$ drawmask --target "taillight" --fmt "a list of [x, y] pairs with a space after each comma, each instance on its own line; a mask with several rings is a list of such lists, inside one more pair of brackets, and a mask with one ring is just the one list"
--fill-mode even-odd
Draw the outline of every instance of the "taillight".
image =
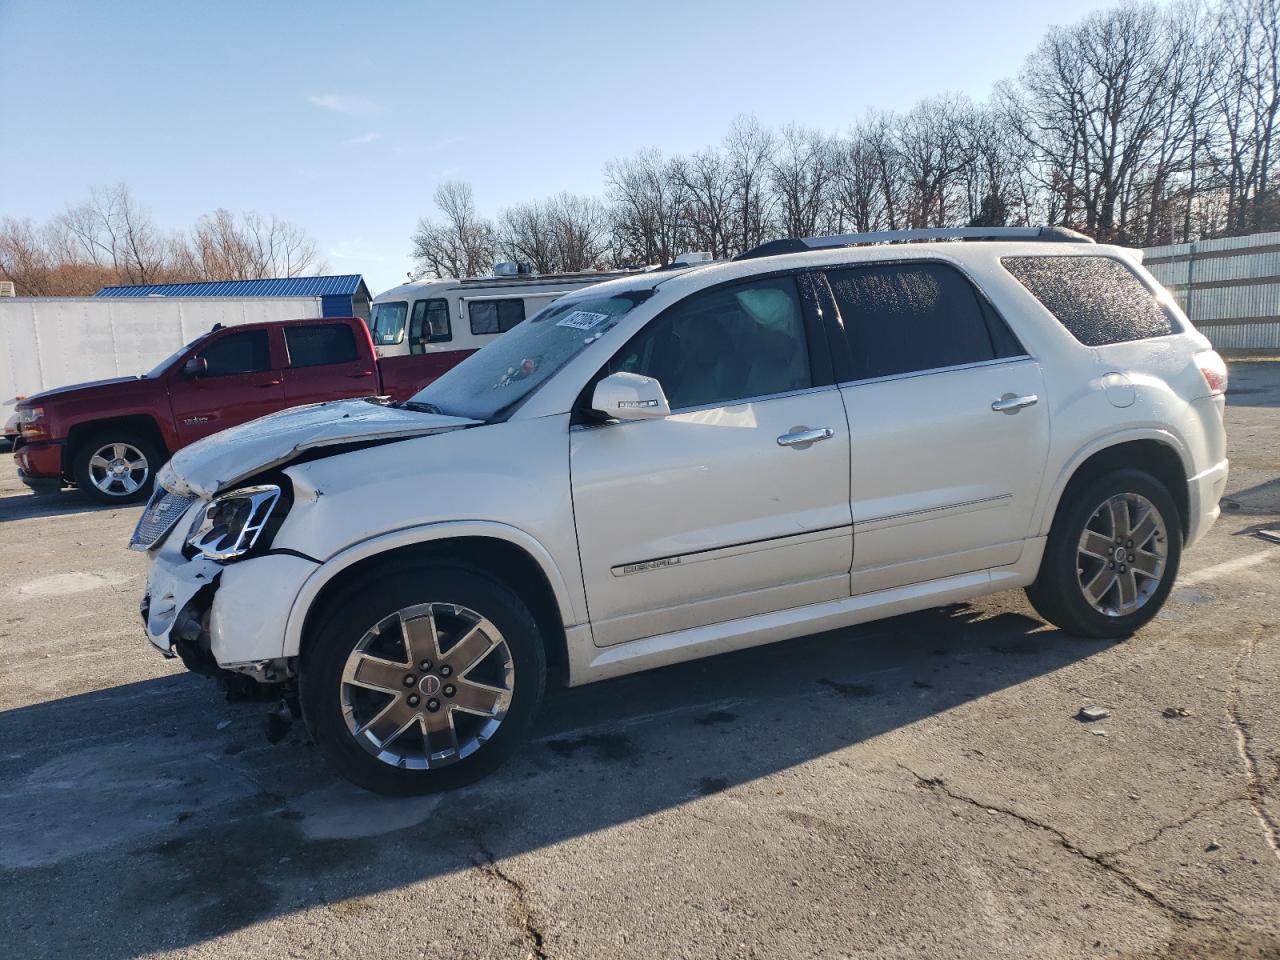
[[1228, 370], [1226, 364], [1217, 352], [1212, 349], [1195, 354], [1194, 360], [1208, 387], [1211, 396], [1224, 395], [1227, 389], [1228, 381]]

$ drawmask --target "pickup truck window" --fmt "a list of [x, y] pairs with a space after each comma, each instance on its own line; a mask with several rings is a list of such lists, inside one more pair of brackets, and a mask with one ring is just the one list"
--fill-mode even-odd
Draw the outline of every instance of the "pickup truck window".
[[471, 332], [475, 335], [506, 333], [525, 320], [524, 300], [516, 298], [508, 299], [481, 301], [473, 301], [468, 304]]
[[403, 339], [408, 308], [407, 302], [385, 302], [374, 304], [370, 329], [375, 345], [390, 345], [400, 343]]
[[410, 354], [421, 354], [425, 344], [447, 342], [452, 339], [448, 300], [443, 299], [418, 300], [414, 304], [409, 326]]
[[271, 369], [269, 335], [266, 330], [253, 330], [228, 334], [214, 341], [198, 354], [207, 361], [206, 376], [222, 376], [266, 371]]
[[350, 363], [357, 360], [357, 350], [354, 336], [350, 327], [344, 323], [285, 327], [284, 332], [291, 367], [295, 368], [321, 365]]

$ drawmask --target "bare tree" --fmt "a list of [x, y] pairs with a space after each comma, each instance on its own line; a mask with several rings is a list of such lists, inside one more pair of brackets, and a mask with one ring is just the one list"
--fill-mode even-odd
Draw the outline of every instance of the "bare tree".
[[606, 168], [608, 195], [613, 205], [612, 230], [616, 262], [638, 264], [668, 263], [688, 247], [685, 220], [688, 192], [673, 163], [656, 150], [644, 150], [627, 159], [609, 163]]
[[761, 127], [754, 116], [741, 115], [734, 120], [723, 143], [727, 172], [732, 189], [730, 231], [733, 241], [727, 252], [735, 254], [759, 245], [773, 235], [773, 220], [774, 200], [769, 190], [769, 176], [775, 145], [773, 134]]
[[539, 273], [573, 272], [598, 268], [603, 265], [608, 245], [608, 217], [603, 205], [594, 197], [563, 193], [544, 201], [520, 204], [502, 211], [499, 218], [499, 245], [504, 254], [514, 260], [528, 264]]
[[320, 257], [314, 240], [301, 227], [274, 216], [267, 218], [255, 212], [249, 212], [238, 218], [228, 210], [221, 208], [201, 217], [188, 236], [176, 239], [172, 251], [172, 272], [185, 278], [196, 280], [235, 280], [291, 277], [322, 272], [327, 267]]
[[833, 167], [833, 153], [831, 141], [819, 132], [795, 125], [787, 125], [781, 132], [769, 168], [770, 184], [774, 194], [779, 215], [779, 228], [785, 237], [804, 237], [818, 235], [829, 219], [830, 206], [829, 199]]
[[165, 280], [168, 243], [155, 226], [148, 211], [135, 201], [128, 186], [121, 183], [107, 188], [93, 188], [87, 201], [66, 211], [54, 220], [53, 229], [59, 236], [58, 245], [63, 249], [65, 257], [108, 270], [122, 283], [141, 284]]
[[422, 217], [413, 238], [413, 255], [421, 270], [436, 277], [462, 278], [481, 275], [491, 268], [498, 248], [497, 233], [492, 223], [477, 214], [471, 186], [464, 182], [451, 180], [440, 183], [434, 194], [434, 201], [441, 217], [440, 223]]
[[685, 217], [686, 226], [691, 244], [695, 249], [708, 251], [716, 260], [726, 256], [736, 249], [737, 237], [734, 221], [734, 185], [727, 158], [713, 147], [686, 158], [676, 158], [673, 162], [673, 174], [683, 187], [687, 197]]

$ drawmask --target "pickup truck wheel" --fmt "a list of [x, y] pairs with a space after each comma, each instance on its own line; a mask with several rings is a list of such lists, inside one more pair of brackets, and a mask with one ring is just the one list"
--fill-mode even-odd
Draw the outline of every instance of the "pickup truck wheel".
[[1053, 525], [1037, 580], [1025, 591], [1034, 607], [1047, 620], [1071, 634], [1094, 638], [1120, 638], [1130, 635], [1153, 618], [1166, 600], [1176, 577], [1181, 557], [1182, 537], [1178, 511], [1167, 489], [1156, 478], [1140, 470], [1126, 469], [1104, 475], [1082, 486], [1061, 507]]
[[159, 452], [153, 442], [138, 434], [125, 431], [106, 431], [95, 435], [79, 445], [73, 458], [73, 476], [81, 493], [89, 499], [103, 504], [123, 504], [144, 500], [150, 495], [154, 481], [154, 473], [162, 461]]
[[470, 783], [497, 767], [523, 739], [541, 702], [546, 676], [545, 651], [536, 623], [523, 602], [503, 585], [474, 570], [427, 565], [364, 583], [364, 589], [345, 595], [315, 635], [304, 656], [299, 686], [303, 710], [317, 743], [341, 776], [362, 787], [383, 794], [406, 795], [426, 793]]

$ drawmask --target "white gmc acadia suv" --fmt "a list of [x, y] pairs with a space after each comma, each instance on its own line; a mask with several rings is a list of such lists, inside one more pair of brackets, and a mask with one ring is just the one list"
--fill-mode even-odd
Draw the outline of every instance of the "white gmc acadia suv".
[[375, 791], [411, 794], [472, 781], [518, 747], [538, 708], [549, 672], [572, 685], [1021, 587], [1044, 618], [1077, 635], [1120, 638], [1146, 624], [1169, 595], [1183, 551], [1213, 523], [1226, 479], [1223, 362], [1128, 250], [1094, 244], [1066, 229], [1033, 228], [919, 231], [773, 242], [728, 262], [652, 271], [573, 291], [472, 356], [402, 405], [356, 399], [297, 408], [219, 433], [178, 452], [164, 470], [131, 544], [152, 559], [143, 615], [151, 642], [197, 671], [298, 704], [314, 737], [342, 776]]

